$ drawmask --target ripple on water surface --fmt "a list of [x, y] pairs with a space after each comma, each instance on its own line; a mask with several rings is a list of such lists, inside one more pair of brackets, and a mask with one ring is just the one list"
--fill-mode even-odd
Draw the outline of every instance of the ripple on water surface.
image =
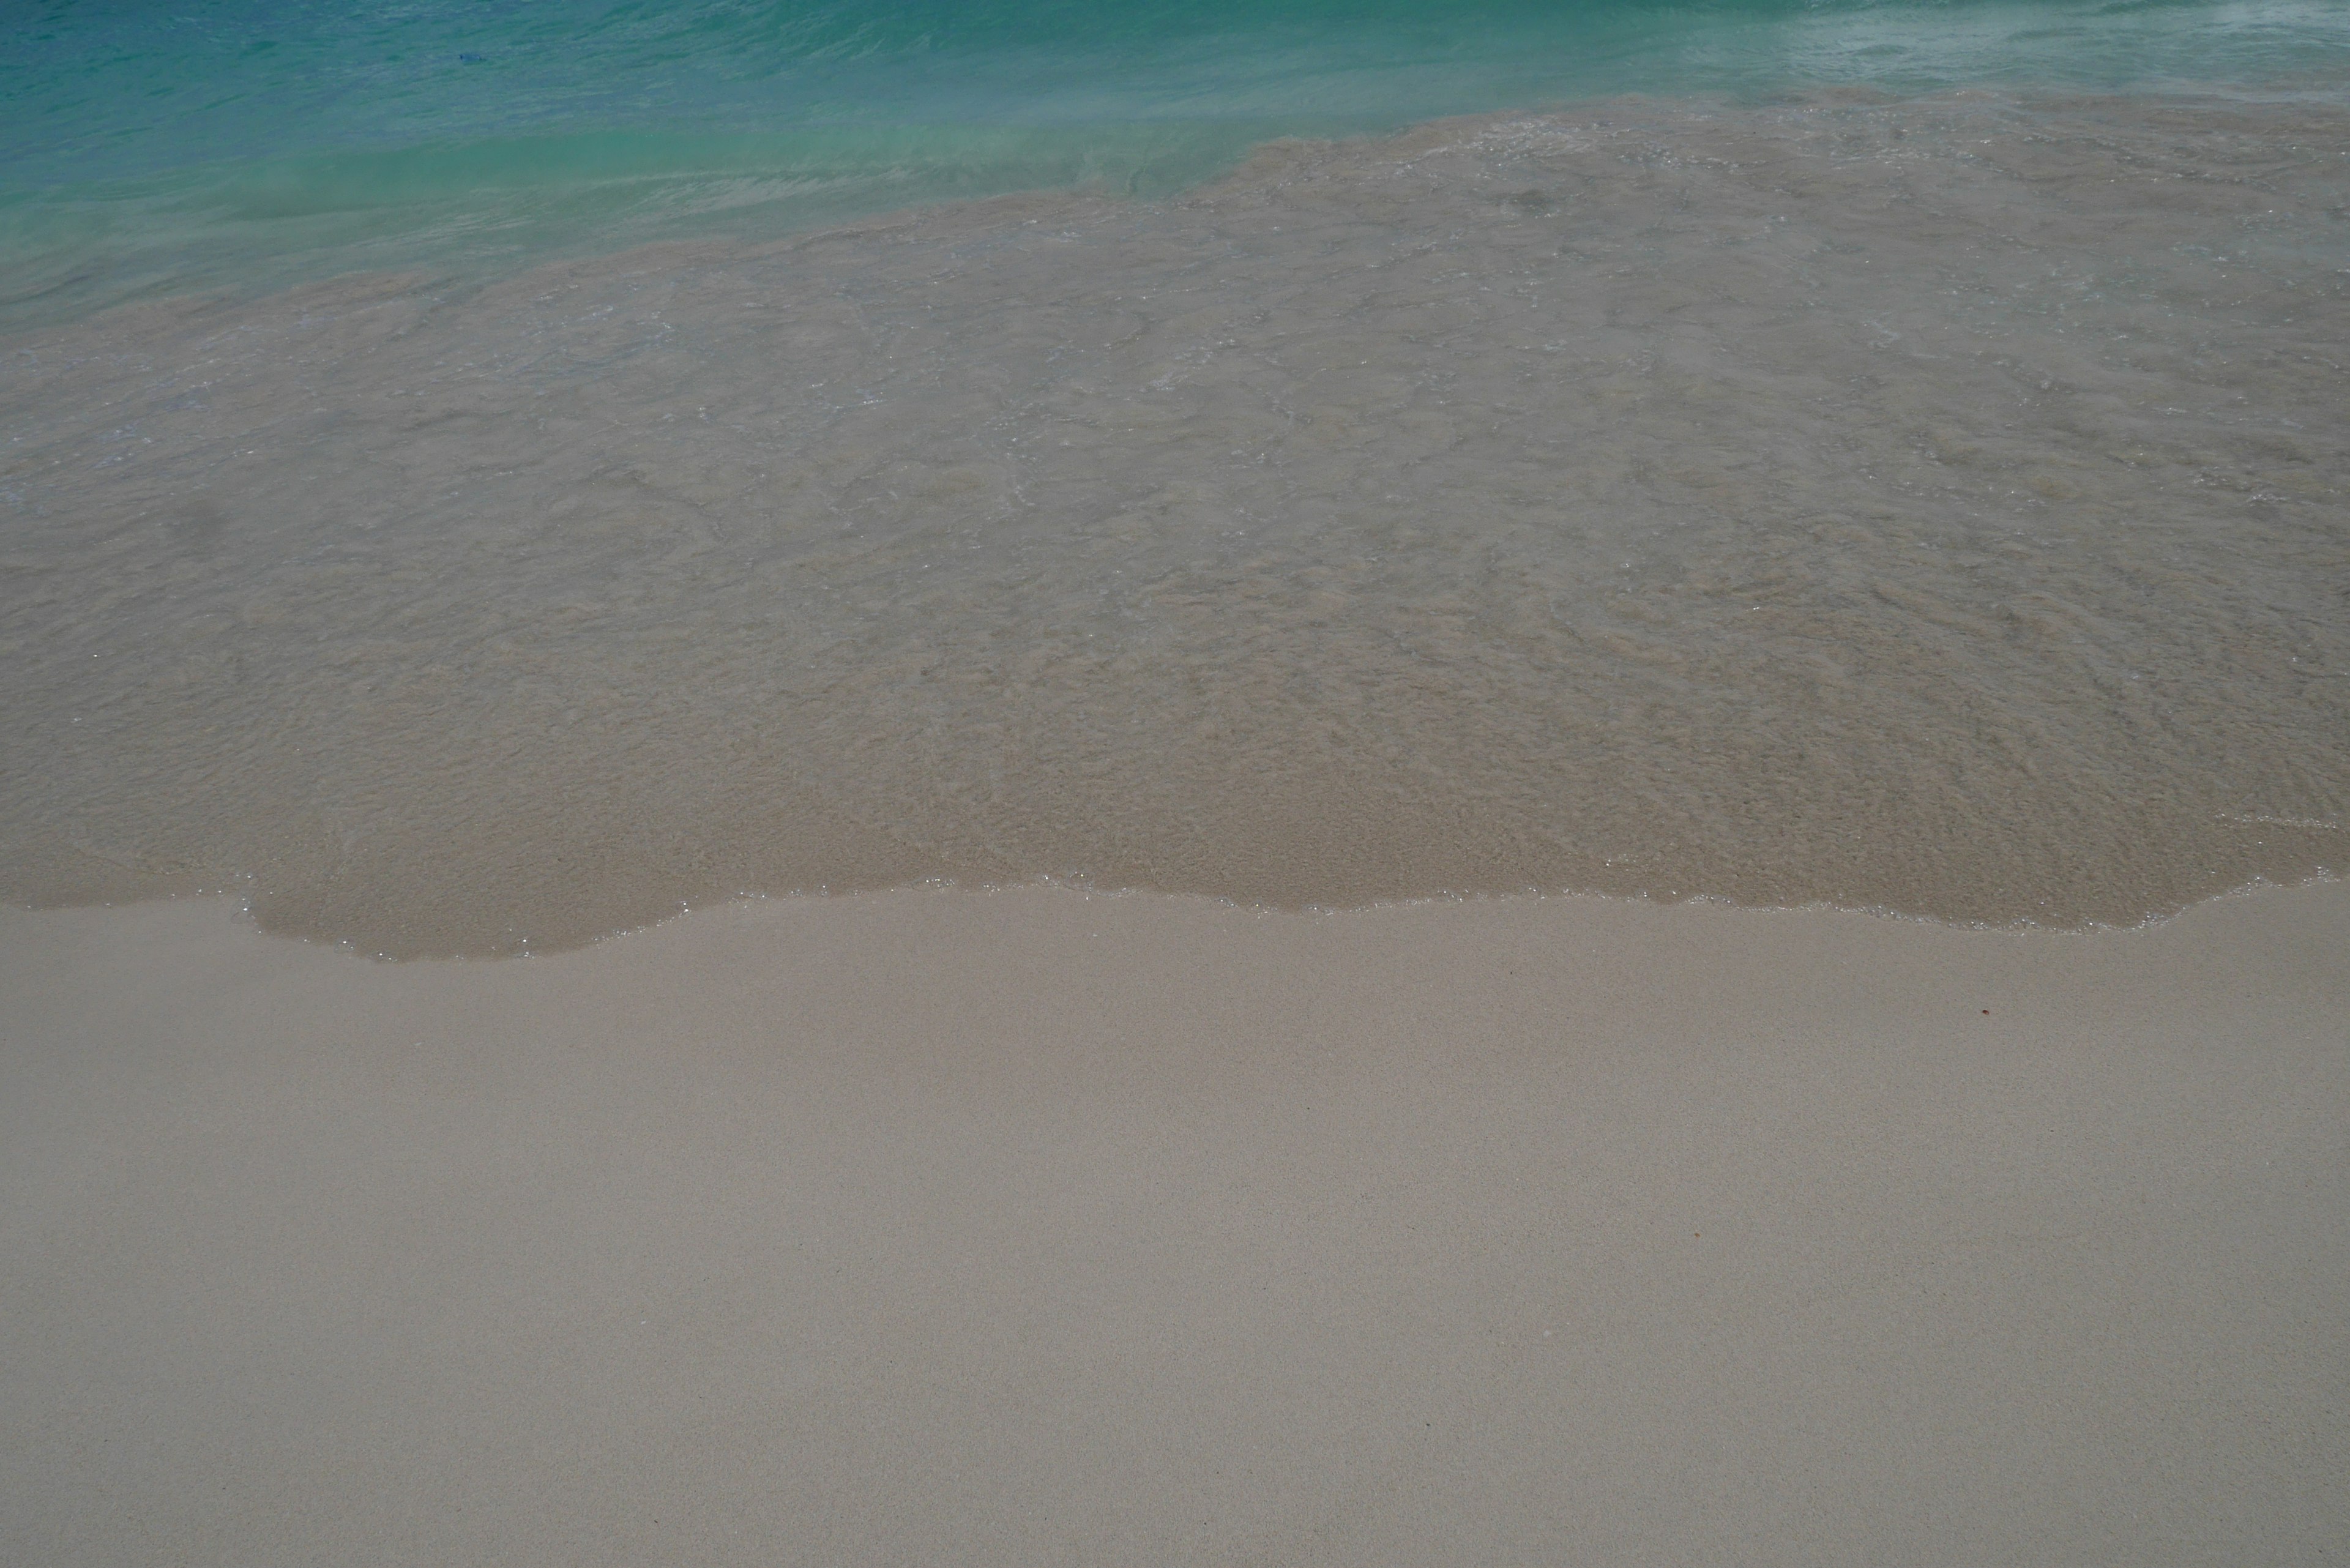
[[1902, 101], [1837, 96], [1744, 109], [1617, 102], [1563, 116], [1443, 121], [1384, 142], [1274, 145], [1218, 185], [1159, 204], [1048, 194], [933, 209], [768, 245], [662, 245], [479, 285], [371, 276], [252, 300], [140, 305], [8, 344], [3, 879], [20, 896], [84, 898], [245, 877], [269, 923], [399, 953], [554, 946], [728, 892], [1050, 875], [1292, 905], [1533, 887], [1877, 906], [1964, 920], [2131, 920], [2250, 880], [2339, 865], [2350, 789], [2350, 529], [2345, 525], [2350, 114], [2334, 103], [1970, 95]]

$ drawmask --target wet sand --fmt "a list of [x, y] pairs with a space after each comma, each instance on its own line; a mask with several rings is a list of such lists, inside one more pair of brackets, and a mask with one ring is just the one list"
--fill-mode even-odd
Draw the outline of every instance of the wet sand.
[[725, 906], [554, 958], [387, 965], [256, 932], [213, 900], [0, 916], [0, 1556], [20, 1563], [2317, 1563], [2350, 1540], [2340, 1460], [2350, 1449], [2350, 887], [2334, 882], [2210, 901], [2158, 928], [2074, 933], [1972, 930], [1849, 913], [1525, 898], [1284, 916], [1164, 897], [921, 891]]

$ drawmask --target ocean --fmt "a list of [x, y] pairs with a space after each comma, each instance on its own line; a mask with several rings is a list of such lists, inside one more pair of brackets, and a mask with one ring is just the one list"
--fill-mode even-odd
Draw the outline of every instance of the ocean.
[[542, 951], [734, 895], [1050, 879], [1293, 907], [1545, 889], [1872, 908], [1970, 923], [2133, 923], [2232, 888], [2339, 869], [2350, 791], [2350, 5], [1074, 5], [414, 3], [400, 5], [50, 4], [0, 45], [0, 891], [41, 903], [230, 888], [270, 926], [390, 955]]
[[1902, 93], [1996, 85], [2130, 90], [2331, 78], [2350, 57], [2350, 12], [2338, 4], [1872, 4], [1727, 0], [1695, 5], [1295, 0], [1276, 4], [754, 3], [750, 0], [432, 0], [387, 6], [247, 0], [193, 7], [143, 0], [49, 0], [0, 46], [0, 324], [56, 321], [128, 298], [194, 287], [262, 289], [336, 272], [415, 265], [476, 276], [670, 236], [765, 236], [919, 203], [1042, 188], [1161, 198], [1226, 171], [1271, 138], [1362, 136], [1445, 117], [1636, 94], [1741, 101], [1843, 85]]

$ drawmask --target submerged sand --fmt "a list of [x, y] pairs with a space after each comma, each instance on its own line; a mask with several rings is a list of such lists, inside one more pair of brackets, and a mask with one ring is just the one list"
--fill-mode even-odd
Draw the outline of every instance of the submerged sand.
[[680, 244], [556, 265], [490, 285], [376, 276], [261, 297], [143, 305], [4, 344], [0, 892], [48, 901], [232, 887], [272, 926], [398, 955], [545, 950], [736, 894], [1055, 877], [1290, 906], [1559, 888], [1891, 909], [1961, 921], [2126, 924], [2245, 884], [2339, 869], [2350, 798], [2350, 294], [2343, 266], [2350, 121], [2339, 82], [2263, 97], [1956, 94], [1898, 101], [1839, 94], [1754, 107], [1627, 101], [1428, 126], [1388, 140], [1272, 147], [1226, 181], [1159, 204], [1055, 193], [911, 213], [773, 245]]
[[389, 965], [259, 935], [215, 900], [0, 916], [0, 1555], [23, 1563], [2274, 1563], [2326, 1562], [2350, 1537], [2350, 886], [2328, 883], [2210, 901], [2158, 928], [2074, 934], [1971, 930], [1846, 913], [1532, 898], [1277, 916], [1169, 898], [926, 891], [726, 906], [553, 959]]

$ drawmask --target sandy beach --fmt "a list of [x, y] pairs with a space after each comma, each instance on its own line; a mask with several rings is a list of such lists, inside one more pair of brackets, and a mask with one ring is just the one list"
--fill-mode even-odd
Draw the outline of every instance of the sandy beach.
[[53, 3], [0, 43], [0, 1568], [2265, 1568], [2350, 1557], [2350, 0], [2116, 6], [2102, 0], [1215, 0], [1086, 8], [1049, 0], [407, 0], [394, 7], [220, 0], [200, 7]]
[[0, 1559], [28, 1564], [629, 1563], [2320, 1563], [2350, 1543], [2350, 887], [2334, 882], [2210, 900], [2158, 927], [2081, 933], [1968, 929], [1862, 915], [1554, 898], [1274, 916], [1170, 897], [930, 890], [728, 905], [552, 958], [386, 964], [255, 931], [220, 899], [0, 915]]

